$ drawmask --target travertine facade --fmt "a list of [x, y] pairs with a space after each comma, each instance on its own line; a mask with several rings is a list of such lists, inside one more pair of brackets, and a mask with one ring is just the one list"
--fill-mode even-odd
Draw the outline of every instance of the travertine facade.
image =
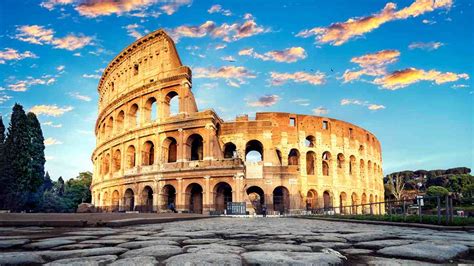
[[227, 202], [247, 202], [247, 210], [259, 210], [263, 203], [269, 211], [288, 211], [375, 202], [383, 199], [382, 163], [380, 142], [370, 132], [349, 123], [329, 118], [276, 112], [258, 113], [253, 121], [246, 116], [237, 117], [235, 121], [224, 122], [213, 110], [198, 111], [192, 91], [191, 69], [182, 64], [172, 40], [164, 31], [158, 30], [136, 41], [120, 53], [106, 68], [98, 86], [100, 96], [98, 117], [96, 125], [97, 146], [93, 153], [94, 175], [92, 187], [93, 203], [104, 210], [111, 211], [137, 210], [142, 211], [166, 211], [171, 201], [179, 211], [201, 212], [224, 211]]

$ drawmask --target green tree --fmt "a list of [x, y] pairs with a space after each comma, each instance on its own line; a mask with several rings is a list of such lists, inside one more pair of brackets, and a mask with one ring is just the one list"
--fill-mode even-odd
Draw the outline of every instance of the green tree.
[[57, 179], [59, 180], [54, 184], [54, 190], [57, 195], [62, 197], [64, 195], [65, 187], [64, 181], [62, 177], [61, 176]]
[[45, 176], [44, 177], [43, 186], [42, 190], [44, 191], [42, 192], [52, 190], [53, 186], [53, 183], [50, 177], [49, 172], [46, 172]]
[[14, 104], [13, 110], [4, 146], [4, 157], [6, 161], [4, 184], [2, 184], [6, 190], [6, 203], [8, 208], [14, 210], [23, 210], [28, 198], [28, 188], [30, 187], [29, 180], [31, 176], [30, 139], [30, 135], [28, 131], [28, 119], [22, 106], [18, 104]]
[[[6, 178], [5, 171], [6, 163], [4, 153], [5, 132], [5, 126], [4, 126], [2, 117], [0, 114], [0, 184], [4, 184], [6, 183]], [[0, 208], [5, 208], [5, 203], [6, 197], [5, 199], [6, 193], [6, 187], [3, 185], [1, 186], [0, 187]]]
[[449, 191], [445, 188], [440, 186], [430, 186], [427, 190], [427, 195], [432, 196], [438, 196], [442, 199], [448, 195], [449, 195]]
[[75, 210], [79, 203], [87, 202], [91, 202], [91, 198], [90, 187], [92, 179], [92, 172], [82, 172], [75, 178], [71, 179], [66, 182], [64, 197], [69, 199], [71, 204], [70, 209]]
[[44, 164], [46, 163], [44, 150], [45, 151], [44, 139], [40, 123], [34, 113], [29, 112], [27, 115], [28, 121], [28, 131], [30, 135], [30, 147], [31, 169], [31, 176], [29, 180], [29, 191], [36, 192], [38, 188], [42, 185], [44, 179], [45, 173]]

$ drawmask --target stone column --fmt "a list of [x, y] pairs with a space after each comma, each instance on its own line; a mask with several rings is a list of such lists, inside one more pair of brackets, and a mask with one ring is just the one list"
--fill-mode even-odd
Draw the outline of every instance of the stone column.
[[182, 178], [178, 178], [176, 179], [178, 182], [176, 190], [176, 208], [179, 212], [183, 212], [186, 208], [185, 199], [185, 191], [183, 191], [183, 186], [182, 182], [183, 182]]
[[208, 176], [204, 176], [205, 183], [205, 187], [203, 189], [203, 214], [209, 214], [213, 206], [211, 197], [210, 178], [212, 177]]
[[177, 162], [182, 162], [186, 161], [185, 156], [185, 146], [186, 146], [184, 138], [184, 133], [182, 128], [180, 128], [178, 129], [179, 135], [177, 141]]

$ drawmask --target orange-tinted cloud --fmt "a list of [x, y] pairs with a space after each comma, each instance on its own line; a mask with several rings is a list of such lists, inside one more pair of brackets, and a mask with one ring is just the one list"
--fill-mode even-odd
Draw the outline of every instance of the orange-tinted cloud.
[[29, 51], [21, 52], [11, 48], [5, 48], [4, 51], [0, 51], [0, 64], [5, 64], [7, 60], [8, 61], [11, 61], [16, 60], [14, 61], [22, 60], [26, 58], [38, 58], [35, 54]]
[[420, 81], [432, 81], [437, 84], [441, 84], [449, 82], [453, 82], [462, 79], [469, 80], [469, 75], [464, 73], [462, 74], [458, 74], [450, 72], [442, 72], [435, 70], [431, 70], [427, 71], [419, 69], [413, 68], [407, 68], [407, 69], [396, 71], [381, 77], [374, 80], [374, 84], [380, 85], [382, 87], [386, 89], [392, 90], [396, 90], [407, 86]]
[[277, 103], [280, 99], [281, 98], [277, 95], [265, 95], [260, 97], [257, 99], [259, 100], [247, 102], [248, 105], [254, 107], [268, 107], [273, 105]]
[[272, 72], [270, 73], [271, 77], [271, 84], [274, 86], [279, 86], [284, 84], [288, 81], [291, 81], [299, 83], [309, 83], [313, 85], [320, 85], [325, 83], [325, 77], [324, 73], [319, 72], [313, 73], [315, 74], [304, 72], [284, 73]]
[[188, 5], [188, 6], [192, 4], [192, 0], [170, 0], [172, 1], [167, 1], [167, 3], [159, 8], [163, 11], [168, 15], [171, 15], [175, 13], [181, 6]]
[[254, 51], [253, 48], [245, 49], [239, 51], [239, 55], [250, 56], [266, 61], [274, 61], [279, 62], [292, 63], [302, 59], [306, 58], [307, 55], [303, 47], [292, 47], [282, 50], [276, 50], [267, 52], [263, 54], [260, 54]]
[[36, 25], [25, 25], [16, 28], [18, 32], [15, 36], [15, 38], [22, 41], [40, 45], [49, 44], [58, 49], [74, 50], [79, 49], [83, 47], [92, 43], [92, 38], [87, 36], [70, 34], [65, 37], [60, 38], [54, 37], [54, 31], [51, 29], [47, 29], [42, 26]]
[[63, 115], [65, 113], [73, 110], [72, 106], [59, 107], [56, 105], [34, 105], [29, 111], [34, 113], [37, 115], [53, 116], [55, 117]]
[[360, 70], [346, 70], [342, 77], [344, 83], [349, 82], [355, 80], [359, 80], [362, 75], [374, 76], [378, 76], [386, 74], [386, 66], [397, 61], [400, 54], [400, 52], [396, 50], [382, 50], [375, 53], [368, 54], [361, 56], [352, 58], [351, 62], [358, 64], [361, 68]]
[[81, 16], [91, 17], [106, 16], [114, 14], [121, 15], [128, 12], [145, 8], [146, 7], [157, 2], [157, 0], [89, 0], [78, 4], [75, 8]]
[[319, 115], [317, 116], [321, 115], [325, 115], [329, 113], [329, 110], [327, 108], [320, 106], [312, 110], [314, 114]]
[[436, 9], [445, 8], [450, 8], [452, 4], [452, 0], [416, 0], [411, 5], [396, 12], [396, 4], [389, 2], [385, 6], [380, 12], [364, 17], [359, 17], [348, 19], [347, 21], [334, 23], [327, 27], [317, 27], [300, 31], [297, 36], [305, 38], [315, 36], [316, 41], [319, 43], [327, 43], [338, 46], [343, 44], [353, 38], [359, 37], [378, 28], [385, 23], [395, 20], [400, 20], [418, 16]]
[[19, 92], [24, 92], [28, 90], [31, 86], [40, 85], [50, 85], [56, 82], [56, 78], [48, 75], [46, 75], [40, 78], [38, 78], [28, 77], [28, 78], [24, 80], [20, 80], [15, 83], [14, 83], [7, 85], [7, 88], [12, 91]]

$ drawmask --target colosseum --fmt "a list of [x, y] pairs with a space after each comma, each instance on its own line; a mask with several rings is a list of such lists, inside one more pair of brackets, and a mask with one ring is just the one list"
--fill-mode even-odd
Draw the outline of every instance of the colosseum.
[[304, 210], [334, 210], [338, 212], [348, 212], [346, 206], [357, 204], [368, 204], [371, 213], [378, 213], [382, 208], [373, 208], [371, 203], [382, 201], [384, 196], [381, 150], [381, 145], [372, 133], [355, 125], [331, 118], [279, 112], [260, 112], [253, 119], [245, 115], [236, 117], [234, 121], [224, 121], [213, 109], [199, 110], [192, 92], [192, 73], [190, 68], [182, 64], [173, 41], [163, 30], [157, 30], [135, 41], [114, 58], [105, 69], [98, 85], [99, 107], [95, 130], [97, 144], [92, 156], [94, 166], [93, 181], [91, 187], [93, 204], [102, 211], [167, 212], [170, 208], [180, 212], [219, 214], [224, 213], [229, 206], [241, 204], [249, 214], [261, 212], [263, 206], [271, 213], [297, 213]]

